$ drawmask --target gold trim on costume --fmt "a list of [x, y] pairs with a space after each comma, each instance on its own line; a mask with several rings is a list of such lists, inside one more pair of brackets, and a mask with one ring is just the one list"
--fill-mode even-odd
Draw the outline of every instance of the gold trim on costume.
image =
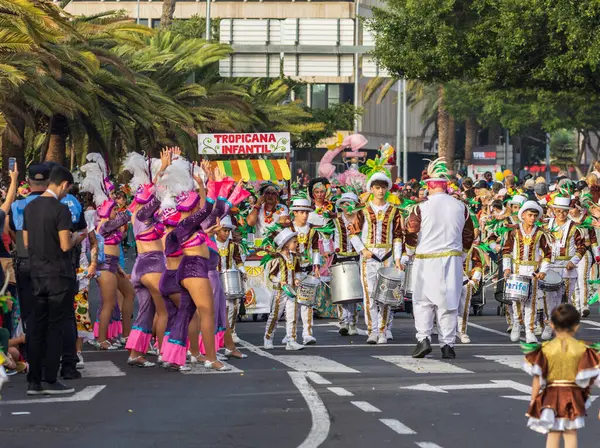
[[446, 251], [448, 252], [443, 252], [424, 254], [415, 254], [415, 258], [418, 259], [431, 259], [447, 257], [456, 256], [461, 256], [462, 258], [463, 253], [459, 251]]
[[370, 334], [372, 330], [372, 319], [370, 311], [370, 297], [368, 289], [368, 285], [366, 271], [366, 266], [367, 262], [366, 259], [362, 259], [361, 273], [363, 282], [364, 298], [365, 304], [364, 311], [367, 318], [367, 332]]
[[280, 290], [276, 292], [276, 293], [274, 301], [274, 306], [273, 315], [274, 317], [266, 333], [265, 338], [269, 340], [273, 337], [272, 336], [273, 331], [277, 324], [279, 311], [280, 301], [282, 292]]

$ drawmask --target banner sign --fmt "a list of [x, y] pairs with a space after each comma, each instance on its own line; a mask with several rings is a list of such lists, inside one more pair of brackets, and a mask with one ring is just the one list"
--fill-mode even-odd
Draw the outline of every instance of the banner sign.
[[199, 155], [236, 155], [285, 154], [291, 152], [290, 133], [284, 132], [267, 132], [263, 133], [231, 133], [209, 134], [198, 134]]

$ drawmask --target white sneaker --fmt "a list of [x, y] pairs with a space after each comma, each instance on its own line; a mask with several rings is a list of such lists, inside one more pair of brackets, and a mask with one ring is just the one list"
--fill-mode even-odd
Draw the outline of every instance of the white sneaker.
[[266, 350], [272, 350], [274, 349], [274, 345], [272, 339], [266, 339], [265, 337], [263, 344], [263, 348]]
[[377, 344], [387, 344], [387, 339], [385, 335], [386, 334], [380, 334], [377, 339]]
[[513, 325], [510, 335], [510, 338], [512, 342], [518, 342], [520, 338], [520, 331], [521, 333], [520, 325]]
[[300, 344], [295, 341], [291, 341], [291, 340], [287, 342], [286, 346], [286, 350], [291, 351], [295, 351], [304, 349], [304, 346]]
[[284, 345], [286, 345], [288, 341], [288, 337], [286, 336], [282, 339], [281, 343]]
[[233, 341], [235, 344], [239, 344], [240, 343], [240, 339], [236, 333], [233, 333], [232, 336]]
[[367, 341], [367, 344], [376, 344], [378, 340], [378, 336], [376, 333], [372, 332], [368, 337]]
[[313, 345], [317, 343], [316, 338], [313, 338], [315, 337], [309, 335], [303, 338], [303, 345]]
[[540, 324], [537, 324], [534, 329], [534, 335], [538, 336], [542, 335], [543, 330]]
[[461, 342], [461, 343], [466, 344], [472, 343], [470, 337], [466, 334], [461, 333], [459, 334], [459, 338]]
[[552, 339], [553, 333], [552, 329], [548, 324], [544, 329], [541, 336], [541, 339], [545, 341]]
[[391, 330], [386, 330], [385, 335], [386, 339], [388, 340], [392, 340], [394, 339]]
[[530, 332], [526, 332], [526, 342], [529, 343], [538, 343], [538, 340], [534, 333]]
[[359, 333], [357, 327], [354, 325], [350, 325], [348, 330], [348, 334], [349, 336], [358, 335]]
[[84, 368], [84, 360], [81, 352], [77, 352], [78, 361], [76, 365], [76, 369], [79, 370], [83, 370]]

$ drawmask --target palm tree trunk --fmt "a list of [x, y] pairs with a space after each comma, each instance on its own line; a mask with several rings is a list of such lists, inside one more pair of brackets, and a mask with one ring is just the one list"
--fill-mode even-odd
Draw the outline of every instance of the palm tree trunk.
[[490, 126], [488, 132], [488, 144], [491, 145], [498, 145], [500, 144], [500, 140], [501, 132], [502, 130], [500, 126], [496, 125], [492, 126]]
[[448, 142], [449, 120], [449, 115], [445, 108], [444, 99], [444, 87], [445, 86], [441, 85], [438, 90], [438, 157], [447, 157], [448, 153]]
[[448, 121], [447, 149], [447, 154], [446, 159], [448, 168], [452, 171], [454, 171], [454, 165], [456, 146], [456, 138], [455, 119], [449, 114]]
[[62, 165], [64, 164], [66, 155], [66, 144], [68, 132], [68, 127], [67, 118], [64, 116], [59, 114], [52, 117], [50, 125], [50, 136], [47, 153], [46, 152], [45, 161], [52, 161]]
[[476, 119], [473, 117], [468, 117], [466, 121], [465, 151], [465, 165], [469, 165], [472, 163], [473, 155], [473, 149], [475, 146], [477, 134], [478, 126]]
[[176, 4], [176, 0], [163, 0], [163, 6], [162, 13], [160, 21], [161, 28], [166, 28], [171, 25], [173, 18]]

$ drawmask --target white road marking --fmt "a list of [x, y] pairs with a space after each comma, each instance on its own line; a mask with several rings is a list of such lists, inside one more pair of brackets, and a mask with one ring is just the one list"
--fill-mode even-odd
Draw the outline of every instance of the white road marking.
[[308, 382], [304, 373], [296, 372], [288, 372], [293, 382], [298, 389], [305, 400], [311, 413], [312, 421], [311, 429], [308, 435], [299, 448], [317, 448], [326, 441], [330, 428], [330, 417], [323, 402], [314, 388]]
[[372, 413], [381, 412], [381, 410], [367, 402], [363, 401], [351, 401], [352, 404], [358, 408], [365, 412], [370, 412]]
[[[316, 349], [343, 348], [368, 348], [379, 349], [405, 347], [415, 347], [414, 343], [397, 344], [388, 341], [388, 344], [379, 344], [373, 345], [364, 343], [346, 344], [318, 344], [310, 346], [309, 350], [312, 351]], [[470, 343], [472, 344], [455, 345], [455, 350], [461, 350], [462, 348], [477, 347], [514, 347], [515, 349], [519, 349], [518, 343]], [[280, 350], [286, 347], [283, 345], [275, 345], [275, 348]], [[432, 342], [431, 347], [440, 347], [440, 344]], [[263, 349], [263, 346], [255, 346], [256, 348]]]
[[456, 366], [450, 363], [431, 359], [415, 359], [410, 356], [372, 356], [375, 358], [394, 364], [399, 367], [419, 374], [427, 373], [440, 374], [454, 374], [458, 373], [465, 374], [469, 374], [474, 372]]
[[228, 371], [221, 372], [211, 369], [206, 368], [202, 365], [198, 367], [192, 366], [190, 371], [180, 372], [185, 375], [199, 375], [208, 374], [239, 373], [243, 373], [244, 371], [232, 365], [225, 362], [221, 361], [224, 365], [228, 366], [232, 369]]
[[[508, 333], [493, 329], [469, 322], [468, 326], [492, 333], [506, 337], [510, 337], [510, 334]], [[516, 345], [516, 343], [515, 343], [511, 345]]]
[[431, 385], [423, 383], [424, 384], [418, 384], [416, 385], [399, 387], [400, 389], [411, 390], [422, 391], [433, 392], [444, 393], [448, 393], [448, 392], [441, 388]]
[[318, 356], [302, 355], [282, 355], [278, 356], [273, 356], [275, 360], [284, 364], [292, 369], [303, 372], [336, 373], [360, 373], [360, 372], [330, 359]]
[[243, 340], [240, 340], [239, 344], [243, 347], [247, 349], [251, 352], [256, 354], [270, 359], [274, 359], [276, 357], [275, 356], [260, 348], [250, 343]]
[[393, 430], [397, 433], [401, 435], [413, 435], [417, 433], [405, 425], [399, 421], [394, 419], [380, 419], [381, 422]]
[[432, 442], [415, 442], [418, 447], [421, 448], [442, 448], [442, 447]]
[[11, 415], [19, 416], [22, 415], [29, 415], [32, 413], [28, 412], [11, 412]]
[[346, 397], [350, 396], [354, 396], [354, 394], [347, 390], [343, 388], [339, 387], [328, 387], [328, 390], [339, 396], [343, 396]]
[[442, 385], [437, 386], [423, 383], [411, 386], [398, 387], [401, 389], [443, 393], [448, 393], [448, 391], [459, 390], [475, 390], [498, 389], [511, 389], [525, 393], [531, 393], [531, 387], [511, 380], [493, 380], [489, 383], [475, 384], [464, 384]]
[[581, 323], [588, 324], [586, 325], [591, 325], [596, 327], [600, 327], [600, 323], [594, 321], [588, 320], [581, 320]]
[[316, 384], [323, 385], [327, 385], [331, 384], [331, 382], [315, 372], [307, 372], [306, 374], [308, 378]]
[[116, 377], [123, 376], [127, 375], [111, 361], [89, 361], [85, 363], [85, 368], [81, 372], [83, 378]]
[[501, 396], [501, 398], [505, 398], [523, 401], [531, 401], [531, 395], [515, 395], [513, 396]]
[[72, 402], [90, 401], [107, 386], [105, 385], [98, 385], [96, 386], [88, 386], [71, 396], [63, 397], [53, 397], [34, 399], [0, 401], [0, 405], [30, 404], [43, 403]]
[[521, 370], [524, 359], [524, 355], [474, 355], [476, 357], [492, 361], [516, 369]]

